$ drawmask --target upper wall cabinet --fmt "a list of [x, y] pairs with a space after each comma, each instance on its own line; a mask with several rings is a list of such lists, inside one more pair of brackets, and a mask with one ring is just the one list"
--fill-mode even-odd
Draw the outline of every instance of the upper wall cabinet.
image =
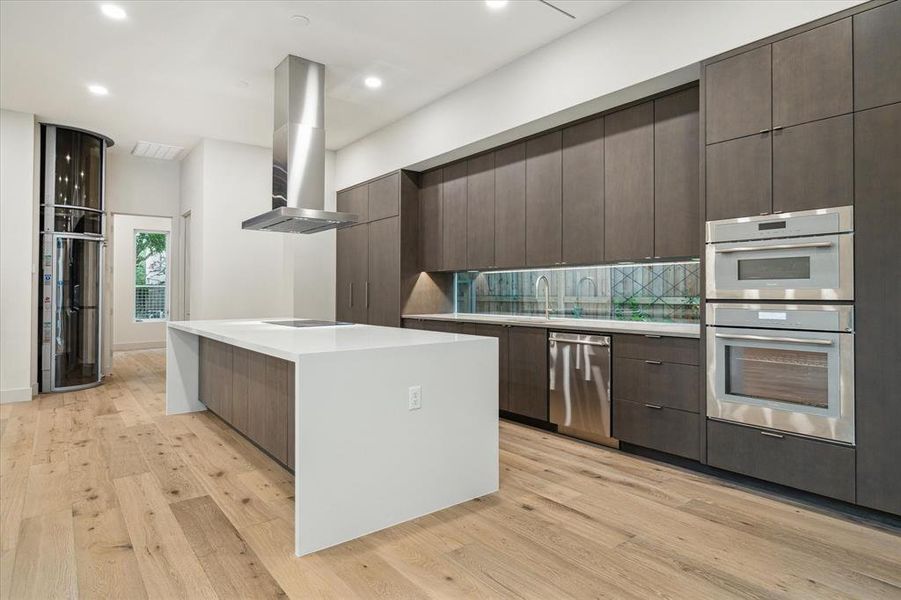
[[897, 1], [857, 14], [853, 18], [854, 72], [854, 105], [856, 111], [901, 101], [901, 77], [898, 72], [901, 67], [901, 2]]
[[525, 240], [526, 232], [526, 171], [525, 142], [498, 149], [494, 154], [495, 207], [494, 230], [495, 266], [503, 268], [521, 267], [526, 264]]
[[369, 219], [369, 186], [364, 184], [350, 189], [341, 191], [337, 193], [337, 211], [344, 212], [355, 214], [359, 217], [358, 222], [367, 222]]
[[562, 135], [559, 130], [526, 141], [526, 266], [543, 266], [561, 264], [562, 227], [561, 203], [562, 199]]
[[607, 115], [605, 119], [605, 160], [604, 164], [605, 192], [605, 244], [604, 259], [608, 261], [649, 258], [654, 255], [654, 102], [647, 102]]
[[467, 161], [463, 161], [444, 167], [444, 177], [442, 186], [443, 194], [443, 269], [448, 270], [463, 270], [467, 268], [467, 180]]
[[772, 66], [771, 47], [767, 45], [717, 62], [707, 66], [705, 71], [706, 85], [706, 140], [708, 144], [753, 134], [769, 129], [772, 125], [772, 96], [771, 91], [772, 79], [771, 70]]
[[368, 220], [373, 221], [384, 218], [398, 215], [400, 194], [399, 195], [400, 173], [394, 173], [391, 175], [375, 180], [368, 185], [369, 191], [369, 195]]
[[466, 236], [467, 264], [469, 269], [481, 269], [495, 267], [495, 160], [494, 153], [487, 153], [468, 160], [467, 193], [467, 223]]
[[851, 18], [846, 18], [776, 42], [772, 45], [773, 76], [773, 124], [774, 128], [785, 127], [851, 112], [853, 103], [852, 62], [852, 27]]
[[419, 195], [419, 246], [420, 268], [424, 271], [430, 272], [443, 270], [443, 169], [437, 169], [422, 174]]
[[699, 213], [699, 89], [695, 87], [654, 100], [654, 256], [659, 257], [685, 257], [700, 256], [701, 249]]
[[562, 130], [562, 263], [588, 264], [604, 261], [604, 118], [600, 117]]

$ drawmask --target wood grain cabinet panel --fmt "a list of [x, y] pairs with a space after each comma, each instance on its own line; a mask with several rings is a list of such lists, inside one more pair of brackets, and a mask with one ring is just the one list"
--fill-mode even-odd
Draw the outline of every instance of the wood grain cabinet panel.
[[706, 147], [706, 220], [715, 220], [767, 214], [772, 211], [772, 147], [770, 133], [765, 133], [711, 145]]
[[618, 334], [613, 337], [613, 359], [626, 358], [657, 361], [668, 363], [699, 365], [700, 340], [692, 338], [664, 337], [653, 335]]
[[355, 214], [359, 217], [358, 222], [363, 223], [369, 221], [369, 187], [366, 185], [361, 185], [356, 187], [338, 192], [336, 201], [337, 211]]
[[367, 285], [364, 289], [364, 300], [367, 310], [367, 324], [394, 327], [400, 327], [400, 227], [399, 216], [370, 222], [367, 226], [368, 230], [368, 274]]
[[258, 391], [258, 385], [254, 382], [259, 375], [265, 371], [263, 355], [238, 347], [233, 347], [233, 371], [231, 380], [233, 389], [233, 412], [230, 424], [237, 430], [246, 435], [250, 436], [250, 413], [254, 396]]
[[559, 130], [526, 141], [526, 266], [543, 266], [559, 264], [561, 260], [562, 228], [562, 135]]
[[857, 461], [857, 502], [865, 506], [901, 515], [901, 483], [898, 460], [901, 455], [901, 437], [898, 425], [901, 421], [901, 321], [901, 281], [899, 265], [901, 254], [901, 236], [898, 231], [901, 215], [901, 103], [855, 113], [855, 348], [856, 387], [855, 394]]
[[337, 231], [336, 314], [343, 320], [363, 324], [367, 323], [368, 315], [365, 296], [368, 277], [369, 259], [368, 224], [362, 224], [342, 229]]
[[368, 212], [369, 220], [372, 221], [398, 215], [399, 211], [400, 185], [400, 173], [393, 173], [390, 175], [373, 181], [368, 184], [369, 203]]
[[487, 153], [468, 160], [467, 193], [467, 269], [482, 269], [494, 266], [495, 254], [495, 162], [493, 153]]
[[624, 110], [609, 114], [605, 119], [605, 155], [604, 160], [605, 200], [605, 246], [604, 257], [606, 261], [637, 259], [654, 256], [654, 102], [647, 102]]
[[699, 89], [695, 87], [654, 100], [654, 256], [659, 257], [694, 257], [701, 255], [699, 201]]
[[509, 341], [508, 332], [510, 328], [501, 325], [485, 324], [479, 323], [474, 325], [472, 332], [470, 332], [474, 335], [497, 338], [498, 342], [499, 393], [498, 398], [500, 410], [509, 410], [509, 379], [508, 375], [509, 365]]
[[547, 350], [547, 333], [545, 329], [515, 326], [508, 329], [509, 344], [508, 349], [509, 371], [508, 369], [509, 384], [508, 411], [521, 415], [544, 421], [548, 421], [548, 373]]
[[695, 460], [699, 458], [699, 438], [700, 432], [698, 423], [699, 415], [689, 412], [615, 399], [613, 405], [612, 433], [614, 438], [624, 442]]
[[232, 367], [232, 353], [231, 346], [208, 338], [200, 337], [199, 398], [207, 407], [211, 411], [227, 421], [231, 418], [232, 408], [232, 388], [230, 384]]
[[574, 264], [594, 264], [604, 261], [604, 118], [597, 118], [562, 130], [562, 262]]
[[853, 117], [849, 114], [786, 128], [773, 133], [773, 211], [778, 212], [797, 211], [853, 204]]
[[771, 115], [772, 107], [771, 81], [772, 75], [771, 46], [767, 45], [708, 65], [705, 69], [706, 143], [710, 144], [753, 134], [770, 129], [772, 125]]
[[854, 483], [855, 451], [850, 447], [717, 421], [709, 420], [707, 424], [707, 456], [709, 465], [768, 481], [851, 502], [855, 499]]
[[525, 143], [519, 143], [496, 150], [495, 156], [495, 266], [507, 268], [520, 267], [526, 264], [526, 172]]
[[467, 251], [466, 247], [467, 237], [467, 165], [466, 160], [444, 168], [443, 191], [443, 269], [453, 271], [467, 269]]
[[852, 56], [852, 23], [850, 17], [775, 42], [772, 47], [773, 75], [772, 89], [773, 99], [773, 127], [785, 127], [851, 112], [853, 105]]
[[854, 109], [861, 110], [897, 102], [901, 102], [901, 77], [897, 74], [901, 68], [901, 2], [896, 1], [858, 14], [853, 17], [854, 90]]
[[419, 247], [420, 267], [423, 271], [430, 272], [440, 271], [443, 267], [443, 169], [437, 169], [423, 174], [419, 194]]
[[613, 362], [613, 399], [624, 400], [640, 403], [645, 403], [692, 412], [699, 413], [699, 372], [697, 366], [646, 360], [619, 358]]

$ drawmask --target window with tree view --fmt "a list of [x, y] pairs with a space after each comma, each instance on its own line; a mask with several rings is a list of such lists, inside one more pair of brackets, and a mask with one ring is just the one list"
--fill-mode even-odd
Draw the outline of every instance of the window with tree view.
[[135, 231], [135, 321], [158, 320], [167, 320], [168, 313], [168, 232]]

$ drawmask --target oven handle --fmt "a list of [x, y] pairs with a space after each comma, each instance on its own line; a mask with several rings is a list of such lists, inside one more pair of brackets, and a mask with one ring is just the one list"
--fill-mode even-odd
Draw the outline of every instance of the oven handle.
[[833, 340], [812, 339], [783, 337], [773, 337], [753, 335], [742, 335], [722, 334], [718, 333], [714, 336], [718, 338], [742, 340], [765, 341], [805, 344], [816, 345], [833, 345]]
[[831, 247], [834, 242], [811, 242], [807, 243], [786, 244], [776, 245], [761, 246], [747, 247], [721, 248], [716, 249], [716, 253], [729, 253], [746, 252], [761, 251], [778, 250]]

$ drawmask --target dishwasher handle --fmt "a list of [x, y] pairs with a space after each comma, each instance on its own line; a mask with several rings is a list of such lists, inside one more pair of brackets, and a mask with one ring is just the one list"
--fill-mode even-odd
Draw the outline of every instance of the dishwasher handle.
[[610, 346], [610, 340], [609, 336], [588, 335], [556, 332], [549, 333], [549, 341], [552, 343], [556, 342], [569, 344], [608, 347]]

